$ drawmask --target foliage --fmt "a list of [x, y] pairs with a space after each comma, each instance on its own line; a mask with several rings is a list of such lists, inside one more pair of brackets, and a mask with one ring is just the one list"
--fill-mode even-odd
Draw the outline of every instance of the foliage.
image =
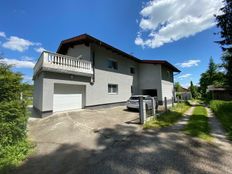
[[192, 95], [192, 98], [195, 98], [193, 99], [197, 98], [198, 94], [197, 93], [197, 89], [195, 85], [194, 87], [192, 80], [190, 83], [190, 91]]
[[174, 85], [176, 92], [181, 92], [181, 86], [179, 82], [176, 82]]
[[232, 140], [232, 101], [223, 101], [217, 100], [213, 100], [210, 102], [210, 106], [213, 111], [227, 133], [229, 139]]
[[224, 0], [225, 6], [220, 10], [224, 13], [219, 14], [221, 15], [216, 16], [217, 24], [217, 26], [221, 28], [220, 33], [222, 40], [217, 42], [221, 45], [223, 52], [224, 50], [224, 54], [222, 57], [224, 67], [226, 70], [226, 81], [228, 85], [232, 87], [232, 16], [232, 1], [230, 0]]
[[206, 110], [203, 106], [198, 106], [194, 108], [193, 114], [190, 118], [187, 125], [185, 126], [184, 130], [186, 134], [203, 139], [209, 141], [213, 138], [210, 135], [210, 127], [208, 123], [207, 111]]
[[26, 128], [27, 120], [26, 107], [24, 102], [18, 101], [12, 101], [10, 102], [1, 102], [0, 109], [0, 139], [1, 145], [5, 146], [6, 145], [11, 145], [25, 138], [26, 136]]
[[25, 158], [28, 153], [30, 145], [26, 139], [26, 133], [27, 117], [26, 102], [20, 100], [20, 93], [24, 91], [23, 84], [21, 83], [22, 77], [20, 73], [15, 73], [11, 70], [11, 66], [9, 66], [1, 62], [0, 63], [0, 173], [4, 173], [9, 172], [10, 168], [18, 164]]
[[177, 122], [179, 118], [181, 118], [184, 112], [186, 112], [188, 110], [190, 106], [188, 104], [184, 103], [178, 103], [172, 108], [171, 109], [169, 112], [161, 114], [160, 116], [155, 119], [155, 118], [148, 121], [144, 124], [144, 129], [156, 128], [169, 126]]
[[207, 97], [206, 92], [207, 86], [212, 85], [219, 87], [224, 85], [225, 77], [225, 76], [222, 72], [218, 72], [218, 65], [215, 64], [213, 59], [211, 56], [208, 68], [205, 72], [201, 74], [200, 83], [200, 91], [203, 97]]
[[19, 165], [28, 155], [31, 151], [33, 146], [25, 139], [23, 139], [12, 145], [2, 146], [0, 144], [0, 173], [4, 174], [5, 173], [10, 173], [11, 169], [14, 167]]
[[11, 68], [11, 66], [1, 63], [0, 64], [0, 102], [4, 101], [19, 100], [20, 96], [21, 91], [22, 93], [22, 88], [21, 84], [22, 76], [21, 74], [12, 72], [10, 68]]

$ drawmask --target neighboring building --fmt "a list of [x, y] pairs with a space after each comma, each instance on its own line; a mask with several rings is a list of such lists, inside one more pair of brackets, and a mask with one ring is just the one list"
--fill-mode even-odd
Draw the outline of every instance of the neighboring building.
[[145, 94], [157, 97], [160, 104], [162, 104], [165, 96], [170, 103], [172, 99], [174, 91], [173, 88], [173, 72], [180, 72], [178, 69], [166, 61], [160, 60], [141, 60], [107, 44], [93, 37], [85, 34], [73, 38], [62, 41], [56, 53], [52, 53], [44, 51], [38, 60], [34, 68], [34, 98], [33, 105], [41, 114], [82, 108], [107, 104], [121, 103], [127, 101], [132, 94]]
[[209, 93], [209, 95], [212, 99], [217, 100], [232, 100], [232, 89], [228, 88], [216, 87], [213, 85], [209, 85], [207, 88], [207, 93]]
[[192, 97], [190, 90], [181, 86], [180, 87], [177, 92], [177, 89], [175, 89], [175, 102], [182, 101], [190, 100]]

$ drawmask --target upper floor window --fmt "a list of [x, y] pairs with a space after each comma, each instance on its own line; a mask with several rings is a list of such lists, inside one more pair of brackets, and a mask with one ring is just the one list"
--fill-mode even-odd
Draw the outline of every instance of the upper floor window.
[[135, 74], [135, 68], [134, 67], [130, 67], [130, 72], [131, 74]]
[[108, 66], [107, 64], [108, 68], [116, 70], [118, 69], [118, 65], [117, 61], [113, 60], [108, 60]]

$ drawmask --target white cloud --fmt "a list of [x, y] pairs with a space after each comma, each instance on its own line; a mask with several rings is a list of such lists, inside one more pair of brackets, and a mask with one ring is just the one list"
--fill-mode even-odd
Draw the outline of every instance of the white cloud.
[[5, 32], [0, 32], [0, 37], [6, 38], [6, 36]]
[[38, 47], [40, 48], [34, 48], [35, 51], [39, 53], [43, 53], [41, 52], [46, 51], [46, 49], [42, 47]]
[[190, 60], [180, 63], [175, 64], [183, 68], [188, 68], [194, 66], [198, 66], [200, 62], [200, 60]]
[[12, 36], [5, 42], [4, 42], [2, 46], [5, 48], [6, 48], [16, 51], [22, 52], [28, 49], [28, 47], [34, 45], [33, 42], [29, 41], [30, 40], [25, 40], [25, 39], [14, 36]]
[[[141, 30], [138, 34], [135, 40], [135, 44], [138, 45], [145, 46], [153, 48], [160, 47], [166, 43], [170, 43], [178, 40], [184, 38], [195, 35], [197, 33], [207, 29], [215, 25], [216, 23], [214, 15], [221, 13], [220, 9], [223, 5], [222, 0], [159, 0], [150, 0], [143, 8], [140, 13], [142, 17], [139, 25]], [[142, 31], [145, 36], [140, 35]]]
[[190, 78], [189, 77], [193, 74], [185, 74], [178, 76], [178, 79]]
[[0, 62], [3, 62], [9, 65], [12, 65], [16, 67], [17, 68], [33, 68], [35, 64], [35, 63], [31, 61], [22, 60], [12, 59], [4, 58], [0, 60]]
[[8, 38], [6, 38], [6, 40], [2, 45], [3, 47], [11, 50], [16, 51], [22, 52], [26, 50], [31, 46], [40, 46], [41, 44], [42, 43], [34, 42], [30, 41], [16, 36], [11, 36]]
[[34, 58], [29, 56], [21, 56], [21, 60], [31, 61], [35, 59]]

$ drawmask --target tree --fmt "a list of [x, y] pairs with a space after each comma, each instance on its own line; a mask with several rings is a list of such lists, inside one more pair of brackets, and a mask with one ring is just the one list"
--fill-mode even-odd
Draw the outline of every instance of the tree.
[[15, 73], [11, 71], [11, 66], [7, 65], [0, 60], [0, 102], [5, 101], [19, 100], [20, 98], [20, 94], [22, 91], [22, 87], [21, 83], [22, 79], [22, 75], [19, 73]]
[[221, 28], [220, 34], [222, 39], [222, 40], [216, 42], [220, 44], [224, 53], [222, 57], [224, 67], [226, 71], [226, 82], [231, 88], [232, 86], [232, 16], [232, 0], [224, 0], [225, 7], [221, 8], [222, 14], [216, 16], [217, 24], [217, 26]]
[[181, 86], [179, 82], [176, 82], [174, 85], [174, 87], [176, 91], [177, 92], [181, 92]]
[[225, 79], [225, 75], [221, 72], [218, 71], [218, 65], [215, 64], [213, 59], [211, 56], [209, 64], [207, 71], [201, 74], [200, 83], [200, 90], [202, 95], [205, 96], [206, 92], [207, 86], [212, 85], [219, 87], [224, 85]]
[[195, 86], [194, 87], [192, 80], [190, 83], [190, 91], [192, 95], [193, 98], [197, 98], [197, 90]]

